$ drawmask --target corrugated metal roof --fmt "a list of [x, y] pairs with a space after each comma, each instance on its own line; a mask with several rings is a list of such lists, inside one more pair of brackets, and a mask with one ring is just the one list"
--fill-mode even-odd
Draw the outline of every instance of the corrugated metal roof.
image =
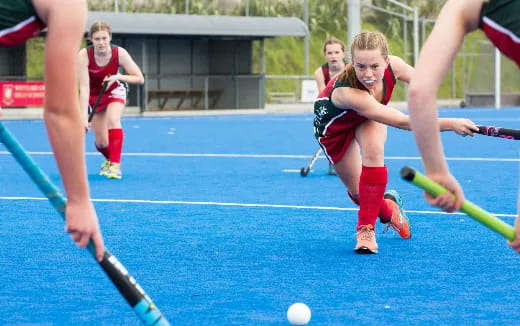
[[219, 37], [241, 37], [262, 38], [282, 36], [288, 36], [303, 37], [307, 35], [308, 31], [303, 21], [294, 17], [257, 17], [202, 15], [182, 15], [147, 13], [122, 13], [95, 11], [90, 11], [88, 16], [87, 29], [96, 21], [105, 21], [110, 25], [114, 34], [160, 35], [196, 36]]

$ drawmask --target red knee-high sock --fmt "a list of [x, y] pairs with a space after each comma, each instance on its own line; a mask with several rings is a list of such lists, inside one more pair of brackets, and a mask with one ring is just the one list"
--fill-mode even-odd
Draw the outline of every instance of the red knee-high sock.
[[100, 145], [96, 144], [95, 145], [96, 149], [104, 156], [106, 160], [108, 160], [110, 159], [110, 155], [109, 146], [104, 147], [100, 147]]
[[108, 132], [109, 144], [108, 149], [109, 147], [110, 161], [112, 163], [120, 163], [121, 159], [121, 155], [124, 135], [123, 134], [123, 129], [119, 128], [115, 129], [109, 129]]
[[[385, 222], [391, 219], [392, 213], [391, 207], [387, 204], [386, 200], [383, 200], [379, 209], [378, 215], [377, 216], [381, 218], [381, 220]], [[347, 192], [349, 197], [355, 204], [359, 206], [359, 198], [354, 197], [348, 190]]]
[[386, 203], [383, 198], [386, 185], [388, 181], [388, 174], [386, 166], [380, 167], [369, 167], [363, 166], [360, 178], [359, 191], [359, 200], [360, 208], [358, 214], [358, 218], [357, 229], [368, 224], [374, 226], [378, 216], [380, 208], [384, 201]]

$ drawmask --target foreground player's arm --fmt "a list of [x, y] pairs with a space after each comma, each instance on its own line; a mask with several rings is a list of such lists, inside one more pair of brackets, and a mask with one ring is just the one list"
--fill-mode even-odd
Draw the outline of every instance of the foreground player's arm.
[[520, 253], [520, 196], [519, 196], [517, 204], [517, 210], [518, 214], [514, 224], [515, 236], [515, 240], [513, 241], [508, 241], [509, 246], [515, 250], [516, 252]]
[[87, 132], [88, 130], [88, 109], [90, 93], [90, 78], [88, 72], [88, 58], [87, 49], [83, 49], [79, 51], [78, 60], [78, 65], [79, 87], [79, 106], [84, 127]]
[[456, 201], [449, 192], [442, 196], [438, 196], [436, 200], [429, 199], [431, 204], [438, 206], [447, 211], [453, 211], [460, 208], [464, 200], [464, 195], [460, 186], [450, 174], [443, 151], [439, 133], [436, 127], [438, 119], [436, 108], [436, 97], [442, 81], [448, 72], [463, 41], [466, 33], [477, 28], [478, 24], [479, 9], [482, 1], [459, 0], [455, 1], [450, 0], [443, 7], [434, 27], [421, 52], [410, 85], [408, 93], [410, 118], [416, 141], [423, 160], [424, 168], [427, 175], [444, 186], [456, 196]]
[[62, 178], [67, 197], [66, 216], [66, 230], [79, 247], [86, 247], [91, 238], [96, 248], [96, 257], [98, 261], [102, 260], [104, 247], [102, 238], [94, 208], [90, 201], [84, 156], [84, 133], [80, 116], [77, 82], [77, 57], [81, 41], [85, 28], [87, 10], [85, 1], [81, 0], [36, 0], [38, 13], [47, 24], [48, 30], [45, 51], [45, 103], [44, 118], [49, 137]]
[[87, 131], [88, 129], [88, 114], [89, 96], [90, 90], [88, 66], [88, 55], [86, 49], [82, 49], [79, 53], [78, 58], [78, 64], [79, 86], [79, 98], [80, 110], [83, 123]]

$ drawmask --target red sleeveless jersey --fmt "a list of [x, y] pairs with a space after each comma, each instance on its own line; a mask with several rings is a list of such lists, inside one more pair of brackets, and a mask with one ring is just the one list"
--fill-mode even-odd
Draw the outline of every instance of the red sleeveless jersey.
[[[112, 54], [111, 58], [108, 64], [104, 66], [98, 66], [95, 61], [94, 54], [94, 47], [88, 47], [87, 49], [88, 57], [89, 61], [88, 68], [90, 83], [90, 96], [97, 96], [100, 92], [102, 88], [102, 84], [105, 77], [110, 75], [114, 75], [118, 73], [119, 69], [118, 48], [117, 46], [112, 46], [111, 50]], [[112, 90], [118, 87], [119, 83], [116, 82], [112, 84], [110, 88], [105, 91], [108, 93]]]
[[[364, 86], [360, 85], [356, 85], [352, 86], [348, 81], [341, 82], [336, 75], [328, 84], [326, 88], [320, 93], [314, 105], [314, 132], [315, 136], [323, 148], [326, 155], [331, 162], [335, 163], [339, 162], [346, 152], [355, 135], [356, 128], [367, 120], [367, 118], [350, 109], [347, 110], [336, 107], [332, 101], [331, 96], [334, 89], [342, 87], [353, 87], [359, 89], [366, 90]], [[383, 84], [383, 96], [381, 103], [386, 105], [390, 99], [396, 82], [396, 78], [390, 65], [384, 71]]]
[[[383, 97], [381, 103], [385, 105], [390, 101], [392, 94], [394, 88], [396, 83], [396, 79], [393, 71], [390, 65], [384, 70], [383, 85]], [[348, 81], [344, 83], [337, 82], [338, 76], [333, 78], [333, 83], [327, 83], [326, 88], [321, 91], [318, 96], [318, 100], [321, 99], [326, 98], [330, 100], [330, 97], [333, 90], [338, 87], [353, 87]], [[358, 89], [367, 90], [361, 83], [358, 87], [354, 87]]]
[[326, 86], [328, 83], [331, 79], [329, 68], [328, 62], [324, 64], [321, 67], [324, 78], [324, 82]]

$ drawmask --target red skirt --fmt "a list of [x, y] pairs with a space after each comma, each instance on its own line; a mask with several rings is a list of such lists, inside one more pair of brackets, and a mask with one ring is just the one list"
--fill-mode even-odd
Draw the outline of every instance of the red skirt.
[[342, 159], [355, 136], [356, 128], [368, 119], [351, 110], [348, 110], [330, 121], [323, 133], [323, 136], [319, 137], [318, 140], [325, 154], [331, 163], [335, 164]]

